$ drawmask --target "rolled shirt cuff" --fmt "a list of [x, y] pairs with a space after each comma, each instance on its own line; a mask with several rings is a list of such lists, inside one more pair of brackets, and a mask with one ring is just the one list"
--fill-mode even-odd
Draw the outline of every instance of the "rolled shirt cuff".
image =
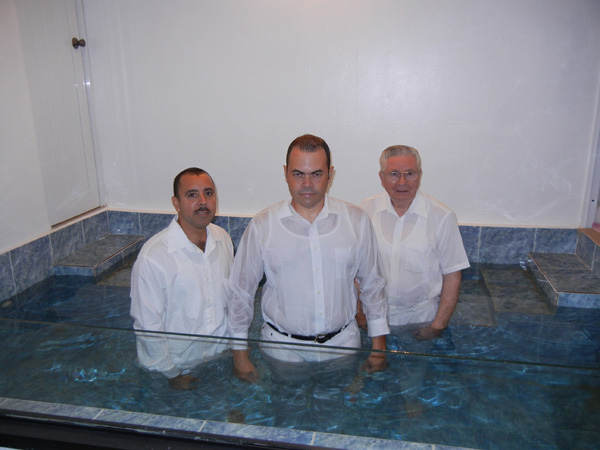
[[237, 333], [233, 333], [232, 332], [231, 337], [236, 339], [232, 340], [231, 343], [232, 350], [246, 350], [248, 347], [248, 343], [247, 341], [248, 337], [248, 333], [246, 332], [241, 332]]
[[368, 333], [368, 337], [372, 337], [390, 334], [390, 330], [388, 322], [386, 318], [379, 318], [381, 319], [367, 320]]

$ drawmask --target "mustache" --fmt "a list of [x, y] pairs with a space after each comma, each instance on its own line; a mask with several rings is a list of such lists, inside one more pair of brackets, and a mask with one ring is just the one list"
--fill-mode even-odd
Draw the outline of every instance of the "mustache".
[[317, 192], [315, 190], [311, 189], [303, 189], [301, 190], [300, 190], [299, 194], [316, 194]]
[[197, 212], [210, 212], [209, 208], [205, 207], [206, 206], [201, 206], [196, 210], [194, 211]]

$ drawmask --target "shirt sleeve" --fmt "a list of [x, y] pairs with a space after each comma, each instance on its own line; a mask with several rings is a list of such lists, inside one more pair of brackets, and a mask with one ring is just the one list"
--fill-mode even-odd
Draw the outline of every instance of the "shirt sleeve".
[[[233, 262], [229, 283], [231, 291], [231, 296], [228, 306], [228, 325], [232, 338], [248, 339], [248, 331], [253, 318], [254, 306], [254, 298], [258, 285], [263, 275], [262, 249], [255, 221], [251, 220], [243, 235]], [[247, 342], [233, 342], [234, 351], [247, 348]]]
[[360, 298], [363, 305], [363, 309], [367, 318], [368, 334], [371, 337], [389, 334], [390, 331], [388, 321], [388, 304], [385, 295], [385, 281], [381, 264], [376, 237], [368, 216], [364, 212], [359, 230], [360, 254], [361, 258], [356, 278], [358, 280], [361, 292]]
[[158, 333], [145, 333], [141, 330], [157, 332], [165, 331], [164, 317], [166, 306], [166, 294], [164, 288], [163, 274], [150, 260], [142, 256], [138, 258], [133, 267], [131, 289], [131, 307], [130, 314], [134, 321], [134, 326], [136, 330], [136, 344], [138, 360], [141, 365], [151, 371], [158, 371], [170, 378], [177, 376], [180, 372], [175, 366], [170, 356], [167, 337]]
[[440, 269], [443, 275], [451, 273], [470, 267], [458, 225], [456, 216], [452, 211], [441, 221], [438, 237], [438, 252], [440, 260]]

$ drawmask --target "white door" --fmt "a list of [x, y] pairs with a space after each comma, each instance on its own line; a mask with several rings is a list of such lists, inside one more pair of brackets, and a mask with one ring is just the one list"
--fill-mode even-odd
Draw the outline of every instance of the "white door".
[[16, 4], [21, 37], [32, 101], [37, 138], [49, 216], [53, 225], [90, 210], [100, 205], [96, 168], [94, 156], [82, 54], [88, 47], [73, 48], [72, 38], [85, 39], [79, 32], [75, 0], [16, 0]]

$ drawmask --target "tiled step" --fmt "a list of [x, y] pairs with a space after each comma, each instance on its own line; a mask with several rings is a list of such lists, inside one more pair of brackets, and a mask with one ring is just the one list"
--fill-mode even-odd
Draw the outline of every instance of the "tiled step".
[[59, 276], [72, 275], [93, 277], [97, 281], [107, 276], [127, 263], [141, 248], [144, 242], [144, 237], [135, 235], [118, 235], [110, 234], [78, 250], [57, 262], [54, 268], [54, 274]]
[[537, 282], [547, 295], [553, 306], [562, 306], [600, 309], [600, 277], [575, 254], [545, 253], [531, 252], [530, 257], [531, 261], [530, 268]]

